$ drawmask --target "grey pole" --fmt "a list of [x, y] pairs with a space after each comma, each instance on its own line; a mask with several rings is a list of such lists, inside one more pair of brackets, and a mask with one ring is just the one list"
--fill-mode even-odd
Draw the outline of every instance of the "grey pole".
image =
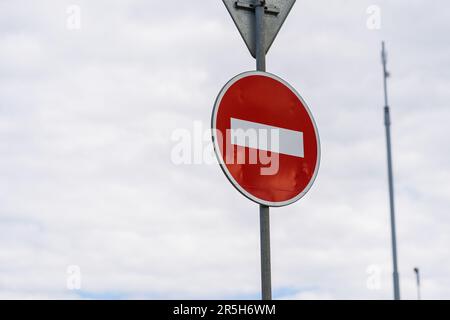
[[421, 300], [420, 282], [420, 273], [419, 268], [415, 267], [417, 268], [414, 268], [414, 271], [416, 275], [417, 291], [417, 299], [420, 300]]
[[387, 78], [390, 76], [386, 68], [387, 59], [386, 56], [385, 45], [382, 41], [382, 61], [383, 65], [384, 85], [384, 96], [385, 100], [384, 113], [384, 120], [386, 131], [387, 155], [389, 190], [390, 209], [391, 229], [392, 250], [393, 260], [393, 276], [394, 298], [396, 300], [400, 300], [400, 291], [399, 278], [397, 256], [396, 229], [395, 220], [394, 193], [393, 173], [392, 166], [391, 137], [390, 128], [391, 123], [390, 118], [390, 111], [388, 102], [387, 87]]
[[[264, 205], [260, 205], [260, 235], [261, 257], [261, 278], [262, 300], [272, 300], [271, 283], [271, 270], [270, 247], [270, 228], [269, 207]], [[256, 68], [259, 71], [266, 71], [264, 38], [264, 24], [265, 4], [265, 0], [258, 0], [255, 9], [255, 30]]]
[[264, 44], [265, 36], [264, 24], [265, 4], [265, 0], [258, 0], [255, 9], [255, 41], [256, 63], [256, 67], [258, 71], [266, 71], [265, 54], [265, 48]]
[[269, 208], [268, 206], [260, 205], [260, 231], [261, 253], [261, 280], [262, 296], [262, 300], [272, 300], [271, 285], [271, 272], [270, 249], [270, 229]]

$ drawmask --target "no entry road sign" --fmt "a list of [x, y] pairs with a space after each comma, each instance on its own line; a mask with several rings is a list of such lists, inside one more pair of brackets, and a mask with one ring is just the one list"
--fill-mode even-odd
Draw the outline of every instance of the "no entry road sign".
[[274, 75], [257, 70], [240, 74], [229, 81], [220, 92], [216, 100], [212, 116], [212, 132], [215, 151], [223, 171], [232, 184], [246, 197], [262, 205], [276, 207], [288, 205], [303, 197], [312, 185], [317, 174], [320, 158], [320, 147], [318, 131], [309, 108], [299, 94], [287, 82]]

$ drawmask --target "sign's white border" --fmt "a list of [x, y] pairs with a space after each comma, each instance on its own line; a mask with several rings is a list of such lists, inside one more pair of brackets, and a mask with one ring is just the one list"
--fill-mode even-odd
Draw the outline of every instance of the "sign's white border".
[[[320, 148], [320, 141], [317, 127], [311, 112], [305, 101], [303, 99], [291, 85], [282, 79], [270, 73], [258, 71], [247, 71], [236, 76], [226, 83], [220, 92], [215, 102], [212, 114], [211, 126], [212, 130], [212, 137], [214, 146], [214, 150], [222, 170], [233, 186], [242, 194], [249, 199], [259, 204], [272, 207], [279, 207], [286, 206], [295, 202], [304, 196], [312, 186], [316, 178], [320, 163], [320, 157], [321, 153]], [[304, 190], [296, 196], [288, 200], [280, 202], [273, 202], [264, 200], [254, 196], [248, 192], [242, 187], [239, 184], [232, 176], [225, 164], [219, 148], [216, 130], [217, 113], [223, 97], [230, 87], [240, 79], [255, 75], [268, 77], [280, 82], [286, 86], [297, 96], [304, 106], [313, 124], [317, 142], [317, 159], [314, 173], [310, 181]]]

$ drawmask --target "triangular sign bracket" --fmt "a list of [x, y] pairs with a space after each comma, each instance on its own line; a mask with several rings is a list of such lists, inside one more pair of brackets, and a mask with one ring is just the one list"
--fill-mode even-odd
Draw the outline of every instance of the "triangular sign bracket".
[[[254, 14], [255, 1], [259, 3], [259, 0], [223, 0], [224, 3], [242, 37], [252, 56], [256, 57], [255, 38], [255, 12]], [[265, 6], [264, 27], [264, 33], [265, 37], [264, 42], [265, 52], [268, 52], [277, 35], [296, 0], [268, 0]]]

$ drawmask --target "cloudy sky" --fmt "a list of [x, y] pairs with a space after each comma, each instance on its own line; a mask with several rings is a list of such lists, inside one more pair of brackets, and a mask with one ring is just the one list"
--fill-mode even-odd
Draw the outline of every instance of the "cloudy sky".
[[[238, 73], [254, 69], [254, 62], [221, 1], [150, 1], [138, 0], [54, 1], [0, 0], [0, 38], [0, 298], [136, 298], [243, 299], [260, 297], [259, 232], [259, 207], [239, 194], [229, 183], [216, 163], [178, 164], [173, 162], [174, 131], [207, 130], [214, 101], [223, 84]], [[448, 140], [450, 133], [450, 43], [446, 38], [450, 31], [450, 13], [447, 1], [298, 0], [268, 55], [266, 68], [292, 84], [309, 104], [318, 126], [322, 147], [321, 167], [315, 185], [303, 199], [288, 207], [271, 209], [273, 292], [276, 299], [390, 299], [392, 295], [392, 274], [380, 49], [381, 39], [387, 42], [394, 161], [400, 274], [402, 299], [416, 298], [414, 267], [421, 267], [423, 298], [450, 299], [450, 151]], [[374, 8], [381, 10], [379, 30], [371, 15]], [[208, 138], [197, 140], [199, 148], [208, 148]]]

